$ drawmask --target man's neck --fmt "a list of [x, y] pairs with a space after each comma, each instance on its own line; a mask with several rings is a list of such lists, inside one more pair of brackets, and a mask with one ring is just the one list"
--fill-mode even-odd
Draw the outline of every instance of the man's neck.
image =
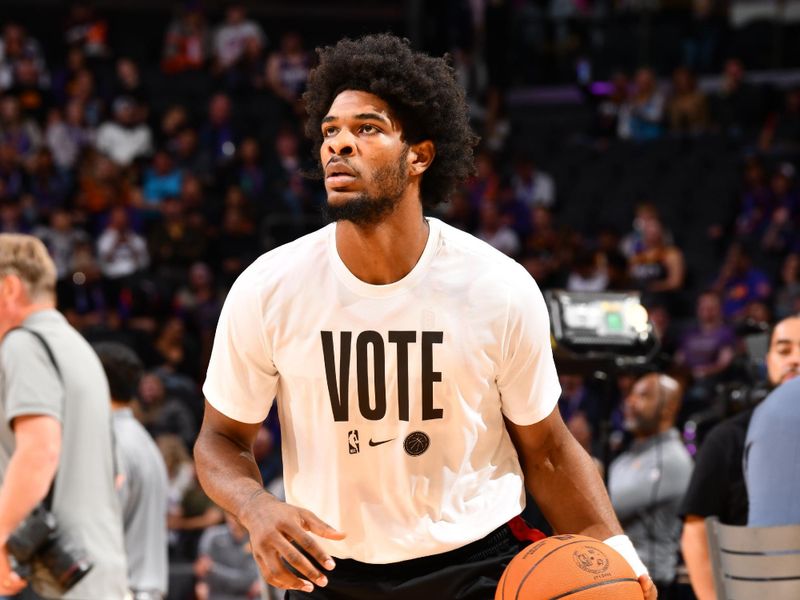
[[383, 285], [395, 282], [406, 276], [419, 261], [428, 240], [429, 226], [423, 216], [421, 204], [411, 198], [402, 200], [392, 213], [377, 225], [361, 226], [348, 221], [338, 221], [336, 228], [336, 245], [339, 256], [353, 275], [364, 282], [375, 285]]

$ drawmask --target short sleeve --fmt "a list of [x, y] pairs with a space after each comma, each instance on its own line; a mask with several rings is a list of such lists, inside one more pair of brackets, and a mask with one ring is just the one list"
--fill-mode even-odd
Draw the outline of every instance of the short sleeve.
[[529, 425], [540, 421], [549, 415], [556, 407], [561, 391], [550, 342], [550, 320], [545, 301], [535, 281], [520, 267], [517, 279], [518, 283], [510, 292], [500, 371], [497, 378], [503, 414], [514, 423], [520, 425]]
[[9, 426], [16, 417], [39, 415], [51, 416], [60, 422], [62, 418], [64, 397], [64, 389], [60, 378], [42, 343], [34, 334], [21, 330], [15, 330], [7, 334], [0, 348], [0, 359], [2, 366], [5, 407], [5, 416]]
[[245, 278], [248, 272], [244, 272], [231, 289], [225, 301], [217, 327], [203, 392], [207, 400], [214, 408], [230, 418], [245, 423], [260, 423], [265, 419], [270, 409], [277, 389], [278, 374], [273, 362], [271, 350], [266, 338], [264, 315], [258, 290]]
[[736, 466], [731, 464], [732, 445], [737, 442], [731, 435], [730, 425], [725, 425], [710, 432], [701, 446], [695, 461], [695, 466], [679, 511], [681, 516], [694, 515], [705, 517], [711, 516], [726, 517], [727, 513], [726, 504], [729, 492], [733, 483], [730, 478], [731, 468]]

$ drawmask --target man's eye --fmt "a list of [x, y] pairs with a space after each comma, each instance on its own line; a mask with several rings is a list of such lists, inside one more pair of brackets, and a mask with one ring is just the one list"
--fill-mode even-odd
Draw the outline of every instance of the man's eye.
[[366, 124], [361, 127], [361, 131], [368, 134], [377, 132], [378, 130], [375, 126], [368, 124]]
[[324, 129], [323, 130], [323, 136], [325, 137], [329, 137], [336, 134], [337, 128], [333, 127], [328, 127]]

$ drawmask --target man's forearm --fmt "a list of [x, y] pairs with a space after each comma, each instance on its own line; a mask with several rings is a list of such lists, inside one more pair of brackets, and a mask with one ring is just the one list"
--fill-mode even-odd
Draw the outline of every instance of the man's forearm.
[[564, 441], [553, 448], [545, 461], [525, 465], [525, 478], [528, 488], [548, 521], [557, 533], [577, 533], [603, 540], [623, 532], [617, 519], [600, 475], [591, 458], [572, 436], [565, 436]]
[[222, 509], [238, 518], [242, 510], [253, 497], [265, 492], [259, 471], [251, 450], [220, 434], [208, 431], [201, 431], [194, 450], [198, 478], [206, 494]]
[[692, 588], [698, 600], [716, 600], [716, 596], [712, 569], [706, 533], [705, 521], [699, 516], [690, 516], [685, 520], [681, 540], [681, 550], [689, 575]]
[[0, 492], [0, 543], [4, 543], [18, 526], [46, 496], [54, 477], [58, 462], [58, 453], [53, 458], [45, 444], [44, 448], [34, 449], [17, 448], [10, 460]]

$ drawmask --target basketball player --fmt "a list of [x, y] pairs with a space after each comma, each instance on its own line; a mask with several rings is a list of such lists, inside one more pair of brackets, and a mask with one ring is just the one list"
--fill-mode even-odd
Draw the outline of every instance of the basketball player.
[[[309, 116], [307, 131], [317, 144], [333, 224], [260, 257], [239, 277], [227, 298], [219, 324], [204, 390], [207, 400], [204, 423], [195, 448], [198, 474], [205, 491], [249, 530], [255, 557], [268, 583], [288, 590], [286, 598], [406, 599], [411, 598], [490, 599], [505, 565], [522, 547], [506, 524], [523, 509], [525, 483], [556, 531], [578, 533], [609, 541], [634, 565], [648, 600], [656, 598], [655, 588], [616, 519], [596, 467], [567, 430], [556, 407], [560, 389], [550, 347], [548, 312], [538, 287], [521, 266], [480, 241], [422, 213], [443, 200], [471, 170], [473, 140], [463, 94], [446, 62], [411, 51], [408, 43], [389, 35], [375, 35], [323, 49], [304, 98]], [[253, 439], [277, 394], [287, 501], [282, 503], [264, 491], [252, 453]]]

